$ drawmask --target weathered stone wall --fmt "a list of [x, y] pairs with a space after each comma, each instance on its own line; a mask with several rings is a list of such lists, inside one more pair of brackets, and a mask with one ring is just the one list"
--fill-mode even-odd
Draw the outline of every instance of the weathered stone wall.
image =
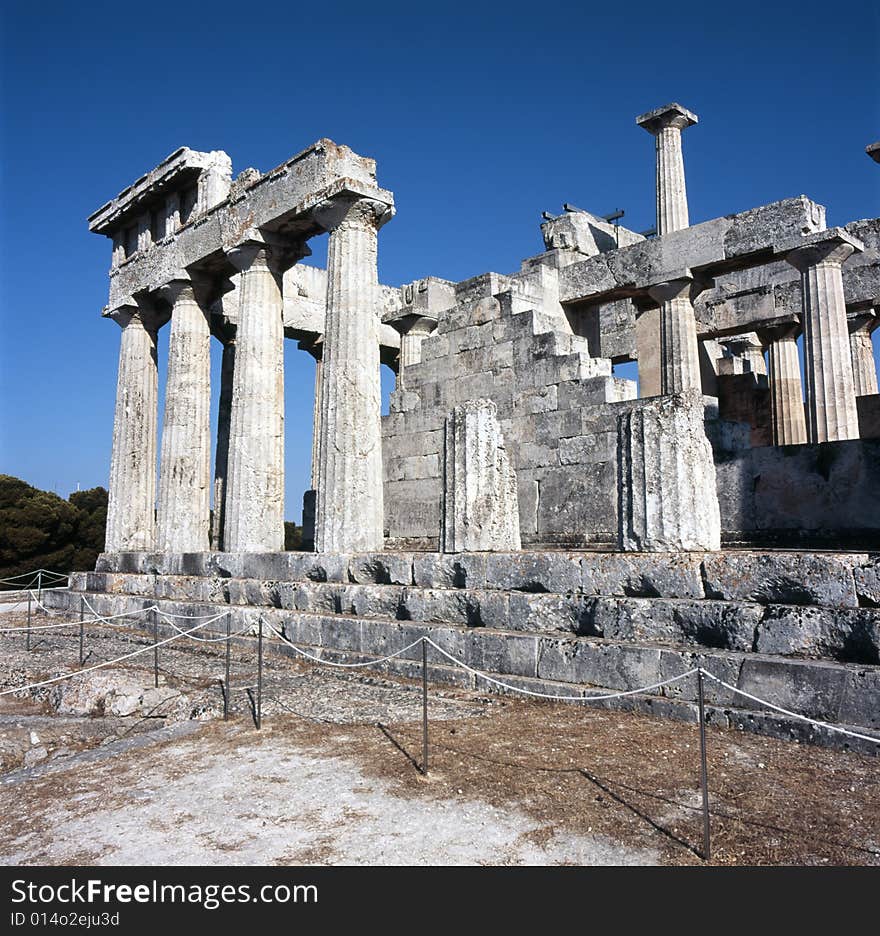
[[725, 453], [716, 451], [716, 470], [724, 541], [730, 543], [828, 548], [880, 548], [880, 440], [849, 440], [822, 444], [755, 448]]

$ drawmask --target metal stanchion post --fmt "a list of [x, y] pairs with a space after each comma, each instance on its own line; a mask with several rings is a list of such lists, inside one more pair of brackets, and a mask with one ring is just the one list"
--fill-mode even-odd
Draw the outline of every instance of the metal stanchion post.
[[79, 636], [79, 662], [82, 667], [84, 661], [84, 596], [81, 596], [80, 607]]
[[256, 726], [258, 730], [261, 728], [262, 687], [263, 653], [263, 624], [262, 615], [259, 616], [258, 640], [258, 676], [257, 689], [256, 712]]
[[424, 776], [428, 776], [428, 693], [427, 688], [428, 684], [427, 673], [427, 641], [423, 636], [422, 641], [422, 677], [423, 701], [422, 712], [423, 746], [422, 772]]
[[38, 604], [42, 606], [42, 573], [41, 570], [38, 574]]
[[158, 614], [155, 608], [152, 612], [153, 618], [154, 653], [154, 687], [158, 689], [159, 683], [159, 656], [158, 641], [159, 637], [158, 632]]
[[710, 836], [710, 828], [708, 786], [705, 723], [703, 673], [702, 669], [698, 669], [697, 675], [698, 679], [698, 695], [701, 773], [702, 806], [703, 812], [703, 859], [709, 861], [711, 857]]
[[230, 690], [230, 646], [231, 642], [230, 637], [230, 612], [226, 613], [226, 637], [225, 660], [224, 706], [224, 720], [228, 721]]
[[32, 595], [30, 591], [28, 593], [27, 629], [26, 638], [26, 648], [29, 652], [31, 648], [31, 625], [32, 603]]

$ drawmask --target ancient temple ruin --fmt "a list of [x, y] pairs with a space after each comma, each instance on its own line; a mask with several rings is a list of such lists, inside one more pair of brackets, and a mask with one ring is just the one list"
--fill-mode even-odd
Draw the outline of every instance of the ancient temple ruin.
[[[108, 316], [122, 328], [105, 552], [95, 573], [74, 576], [74, 586], [111, 611], [159, 600], [189, 609], [225, 605], [238, 615], [267, 614], [292, 639], [326, 654], [380, 655], [425, 632], [471, 665], [530, 684], [631, 689], [700, 660], [732, 680], [827, 720], [876, 728], [880, 717], [880, 570], [870, 551], [880, 547], [880, 403], [871, 334], [880, 319], [880, 218], [827, 228], [824, 207], [801, 195], [690, 226], [681, 135], [699, 119], [677, 103], [638, 116], [636, 123], [655, 139], [656, 230], [640, 233], [568, 204], [540, 224], [545, 249], [507, 274], [489, 272], [458, 283], [428, 275], [399, 287], [378, 283], [377, 233], [394, 216], [393, 194], [377, 185], [375, 162], [324, 139], [265, 175], [247, 169], [234, 179], [227, 155], [180, 149], [92, 215], [89, 229], [113, 240]], [[316, 362], [311, 487], [302, 500], [310, 553], [283, 553], [283, 520], [300, 506], [284, 504], [284, 339], [294, 339]], [[784, 718], [751, 712], [716, 691], [714, 717], [757, 730], [796, 731]], [[210, 465], [211, 338], [224, 346], [215, 465]], [[157, 439], [158, 330], [170, 325], [163, 437]], [[679, 685], [667, 699], [642, 701], [655, 712], [687, 713], [693, 697]], [[303, 263], [311, 237], [329, 234], [326, 270]], [[380, 361], [398, 374], [388, 416], [381, 416]], [[614, 373], [627, 362], [637, 364], [638, 381]], [[434, 677], [456, 679], [439, 658]]]

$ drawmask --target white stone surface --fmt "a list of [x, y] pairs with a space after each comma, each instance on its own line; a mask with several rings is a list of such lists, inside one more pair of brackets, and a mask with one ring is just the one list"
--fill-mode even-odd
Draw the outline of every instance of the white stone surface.
[[870, 310], [856, 317], [850, 317], [848, 321], [850, 332], [850, 345], [856, 397], [878, 394], [878, 378], [873, 346], [872, 333], [878, 325], [878, 314], [876, 310]]
[[110, 552], [152, 550], [155, 544], [155, 522], [158, 377], [157, 366], [156, 332], [149, 312], [133, 306], [116, 309], [112, 317], [122, 326], [111, 460], [105, 549]]
[[171, 328], [160, 461], [156, 549], [167, 552], [204, 552], [209, 546], [211, 468], [210, 463], [210, 333], [207, 318], [196, 297], [192, 283], [180, 280], [168, 285], [166, 296], [172, 305]]
[[705, 432], [703, 398], [697, 391], [659, 397], [643, 401], [618, 418], [619, 484], [619, 548], [625, 551], [720, 550], [720, 515], [712, 450]]
[[455, 407], [447, 419], [445, 433], [445, 474], [442, 546], [443, 552], [498, 551], [517, 550], [521, 549], [517, 480], [506, 450], [495, 404], [491, 400], [479, 399]]
[[328, 291], [321, 375], [320, 464], [316, 519], [315, 544], [317, 552], [346, 552], [382, 550], [384, 543], [383, 476], [381, 442], [381, 403], [379, 345], [380, 312], [377, 267], [377, 230], [394, 213], [388, 204], [372, 199], [339, 198], [326, 203], [316, 212], [317, 221], [330, 231], [327, 268]]

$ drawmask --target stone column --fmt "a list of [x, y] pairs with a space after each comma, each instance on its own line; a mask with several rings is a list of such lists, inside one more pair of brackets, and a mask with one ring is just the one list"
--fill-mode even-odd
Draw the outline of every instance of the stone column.
[[157, 550], [168, 553], [203, 552], [209, 549], [210, 502], [211, 473], [210, 468], [210, 332], [207, 318], [198, 301], [191, 281], [180, 279], [172, 282], [162, 291], [172, 306], [168, 364], [160, 460], [157, 532]]
[[656, 228], [658, 236], [688, 227], [689, 221], [687, 197], [681, 141], [681, 131], [698, 122], [697, 116], [677, 103], [672, 103], [639, 116], [635, 122], [654, 136], [656, 141]]
[[420, 363], [421, 359], [421, 344], [437, 327], [437, 320], [420, 317], [412, 321], [409, 328], [401, 332], [397, 386], [405, 387], [405, 373], [406, 367]]
[[848, 318], [848, 325], [850, 333], [850, 346], [856, 397], [878, 394], [878, 382], [876, 365], [873, 348], [872, 333], [880, 322], [877, 311], [870, 309]]
[[312, 355], [315, 361], [315, 378], [313, 404], [313, 428], [311, 454], [310, 487], [303, 493], [302, 534], [302, 549], [313, 550], [315, 545], [315, 534], [317, 491], [320, 470], [322, 375], [323, 338], [319, 336], [315, 342], [299, 341], [298, 346]]
[[228, 340], [223, 347], [221, 368], [214, 480], [214, 506], [211, 539], [212, 548], [218, 551], [224, 549], [224, 528], [227, 479], [228, 475], [229, 441], [232, 400], [233, 379], [235, 363], [235, 340]]
[[771, 397], [771, 421], [774, 446], [804, 444], [808, 441], [804, 407], [799, 355], [796, 338], [799, 327], [795, 324], [762, 331], [761, 336], [768, 348], [769, 374], [769, 385]]
[[324, 203], [315, 213], [319, 225], [330, 231], [327, 266], [327, 298], [322, 368], [320, 458], [315, 546], [318, 552], [351, 552], [381, 550], [384, 544], [384, 519], [379, 341], [380, 316], [377, 268], [377, 231], [394, 213], [389, 205], [370, 198], [342, 197]]
[[226, 254], [240, 274], [238, 316], [228, 449], [229, 455], [224, 514], [223, 548], [231, 552], [279, 552], [284, 548], [284, 406], [283, 307], [280, 269], [273, 261], [272, 249], [264, 242], [249, 241]]
[[841, 264], [857, 249], [862, 249], [862, 244], [840, 227], [810, 235], [805, 244], [787, 254], [786, 259], [801, 272], [807, 409], [809, 438], [812, 443], [859, 438], [858, 418], [841, 269]]
[[692, 389], [701, 391], [700, 367], [695, 315], [692, 298], [694, 282], [691, 277], [685, 276], [649, 287], [649, 294], [660, 306], [660, 394], [678, 393]]
[[125, 551], [150, 551], [155, 545], [156, 456], [158, 375], [157, 369], [156, 322], [151, 313], [134, 305], [127, 305], [110, 312], [109, 316], [122, 326], [111, 460], [105, 550], [109, 553]]

